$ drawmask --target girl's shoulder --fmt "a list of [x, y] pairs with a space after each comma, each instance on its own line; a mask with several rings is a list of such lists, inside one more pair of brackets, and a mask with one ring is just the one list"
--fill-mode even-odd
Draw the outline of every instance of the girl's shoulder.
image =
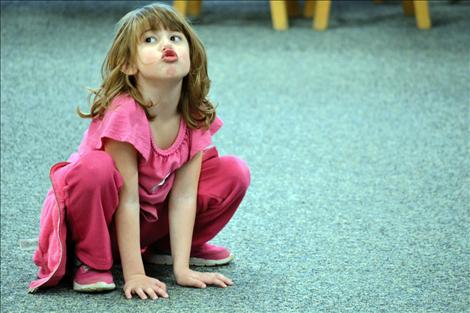
[[122, 93], [115, 97], [111, 102], [105, 112], [104, 117], [102, 122], [105, 124], [109, 122], [125, 121], [125, 124], [134, 125], [146, 125], [147, 121], [147, 117], [144, 109], [137, 103], [133, 97], [126, 93]]
[[223, 125], [223, 123], [222, 119], [217, 116], [216, 116], [214, 120], [209, 127], [210, 128], [204, 128], [192, 129], [193, 137], [200, 137], [211, 136], [215, 134]]
[[145, 112], [143, 108], [128, 94], [120, 94], [113, 99], [106, 110], [103, 119], [95, 118], [90, 125], [87, 132], [86, 141], [85, 145], [89, 147], [93, 150], [101, 150], [103, 147], [103, 142], [104, 138], [112, 139], [117, 141], [130, 143], [145, 159], [148, 159], [150, 151], [150, 132]]
[[127, 93], [121, 93], [114, 98], [109, 105], [109, 106], [106, 113], [111, 112], [113, 112], [117, 110], [122, 111], [129, 111], [129, 113], [135, 112], [142, 113], [146, 114], [145, 113], [144, 109], [136, 102], [134, 98]]
[[208, 129], [191, 129], [191, 141], [190, 156], [190, 160], [197, 153], [200, 151], [203, 151], [209, 148], [213, 145], [212, 140], [212, 136], [223, 126], [223, 122], [217, 115], [215, 119], [212, 123]]
[[222, 119], [217, 116], [216, 116], [215, 120], [212, 123], [209, 128], [209, 133], [210, 131], [211, 135], [215, 134], [223, 125], [223, 123]]

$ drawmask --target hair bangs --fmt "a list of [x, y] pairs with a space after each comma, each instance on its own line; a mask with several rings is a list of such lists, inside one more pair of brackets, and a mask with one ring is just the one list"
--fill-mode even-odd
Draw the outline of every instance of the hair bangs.
[[136, 54], [138, 44], [142, 39], [143, 34], [148, 31], [157, 31], [162, 29], [184, 33], [186, 37], [188, 35], [184, 24], [184, 20], [181, 20], [180, 16], [174, 12], [172, 8], [168, 6], [160, 4], [151, 4], [153, 5], [148, 5], [138, 10], [134, 11], [132, 16], [128, 16], [130, 21], [127, 21], [130, 25], [132, 37], [130, 40], [131, 59], [133, 59]]
[[161, 30], [163, 29], [172, 31], [185, 32], [184, 22], [179, 15], [176, 14], [171, 7], [164, 6], [166, 10], [162, 10], [162, 5], [154, 5], [156, 4], [144, 7], [140, 10], [136, 12], [137, 25], [138, 36], [142, 36], [143, 33], [150, 30]]

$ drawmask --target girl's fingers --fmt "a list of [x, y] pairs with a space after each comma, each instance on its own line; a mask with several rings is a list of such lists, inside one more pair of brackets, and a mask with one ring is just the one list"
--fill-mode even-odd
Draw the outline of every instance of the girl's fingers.
[[125, 296], [127, 299], [131, 299], [132, 298], [131, 291], [129, 288], [125, 288], [127, 289], [124, 289]]
[[209, 276], [203, 277], [204, 284], [205, 283], [211, 285], [212, 285], [222, 286], [221, 283], [215, 276], [211, 275]]
[[221, 280], [216, 278], [213, 280], [213, 284], [223, 288], [225, 288], [228, 286]]
[[157, 286], [153, 286], [153, 289], [156, 293], [158, 295], [165, 298], [168, 298], [168, 293], [164, 289]]
[[218, 273], [214, 273], [210, 275], [209, 274], [208, 281], [209, 283], [223, 288], [227, 287], [227, 285], [224, 280], [225, 278], [224, 276]]
[[202, 275], [198, 278], [205, 283], [218, 286], [224, 288], [225, 288], [229, 285], [232, 285], [233, 283], [232, 281], [221, 274], [217, 273], [201, 273]]
[[158, 280], [157, 280], [155, 284], [161, 289], [165, 291], [166, 291], [166, 284], [165, 284], [162, 282]]
[[192, 284], [194, 287], [201, 288], [206, 288], [206, 284], [204, 282], [197, 279], [192, 279]]
[[135, 288], [135, 293], [137, 293], [141, 299], [145, 299], [149, 298], [147, 296], [142, 289], [143, 288], [137, 288], [136, 290]]
[[145, 289], [146, 294], [149, 296], [150, 296], [150, 298], [154, 300], [158, 298], [158, 297], [154, 290], [150, 287], [149, 287]]
[[229, 285], [233, 285], [233, 281], [230, 279], [221, 274], [218, 274], [216, 275], [218, 279], [222, 280], [225, 284]]

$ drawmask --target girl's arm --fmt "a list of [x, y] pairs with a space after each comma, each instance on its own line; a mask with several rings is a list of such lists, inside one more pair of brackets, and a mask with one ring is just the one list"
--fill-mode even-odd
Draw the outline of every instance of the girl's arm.
[[192, 238], [196, 212], [197, 196], [198, 185], [201, 168], [202, 158], [202, 152], [200, 152], [177, 171], [174, 184], [170, 195], [169, 208], [169, 219], [171, 248], [173, 261], [173, 268], [177, 283], [181, 285], [194, 287], [205, 288], [207, 284], [213, 284], [222, 287], [233, 284], [231, 280], [218, 273], [203, 273], [190, 270], [189, 266], [189, 262]]
[[125, 281], [124, 290], [126, 297], [130, 299], [133, 293], [137, 294], [143, 299], [150, 297], [155, 300], [158, 296], [167, 297], [166, 288], [165, 284], [153, 278], [146, 276], [141, 256], [140, 237], [140, 226], [139, 215], [140, 209], [138, 189], [138, 178], [137, 153], [133, 146], [127, 143], [117, 141], [109, 139], [105, 141], [105, 150], [113, 159], [123, 179], [124, 183], [119, 192], [119, 204], [115, 216], [117, 238], [124, 278]]

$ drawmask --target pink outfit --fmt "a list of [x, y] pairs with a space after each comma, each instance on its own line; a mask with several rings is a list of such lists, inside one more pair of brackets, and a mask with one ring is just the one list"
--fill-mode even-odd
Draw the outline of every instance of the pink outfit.
[[181, 117], [179, 132], [175, 141], [168, 149], [163, 150], [155, 145], [145, 111], [127, 93], [114, 98], [103, 119], [94, 119], [85, 133], [77, 153], [72, 154], [68, 161], [59, 163], [53, 166], [50, 174], [52, 186], [44, 202], [41, 216], [39, 244], [34, 256], [34, 261], [39, 268], [38, 279], [30, 283], [30, 292], [35, 292], [37, 288], [56, 285], [65, 274], [66, 269], [67, 243], [73, 242], [75, 249], [74, 253], [82, 262], [93, 268], [106, 271], [112, 267], [114, 257], [118, 256], [115, 239], [113, 217], [119, 202], [119, 189], [124, 182], [112, 159], [103, 149], [103, 139], [108, 138], [118, 141], [130, 143], [138, 151], [139, 191], [141, 211], [141, 248], [154, 244], [164, 248], [169, 248], [167, 197], [172, 187], [176, 171], [197, 153], [203, 150], [203, 159], [198, 190], [197, 210], [192, 247], [200, 246], [215, 236], [231, 218], [244, 196], [250, 181], [249, 169], [244, 161], [232, 156], [219, 157], [215, 147], [210, 147], [212, 143], [211, 137], [222, 125], [222, 121], [218, 118], [213, 122], [209, 130], [197, 129], [190, 129]]

